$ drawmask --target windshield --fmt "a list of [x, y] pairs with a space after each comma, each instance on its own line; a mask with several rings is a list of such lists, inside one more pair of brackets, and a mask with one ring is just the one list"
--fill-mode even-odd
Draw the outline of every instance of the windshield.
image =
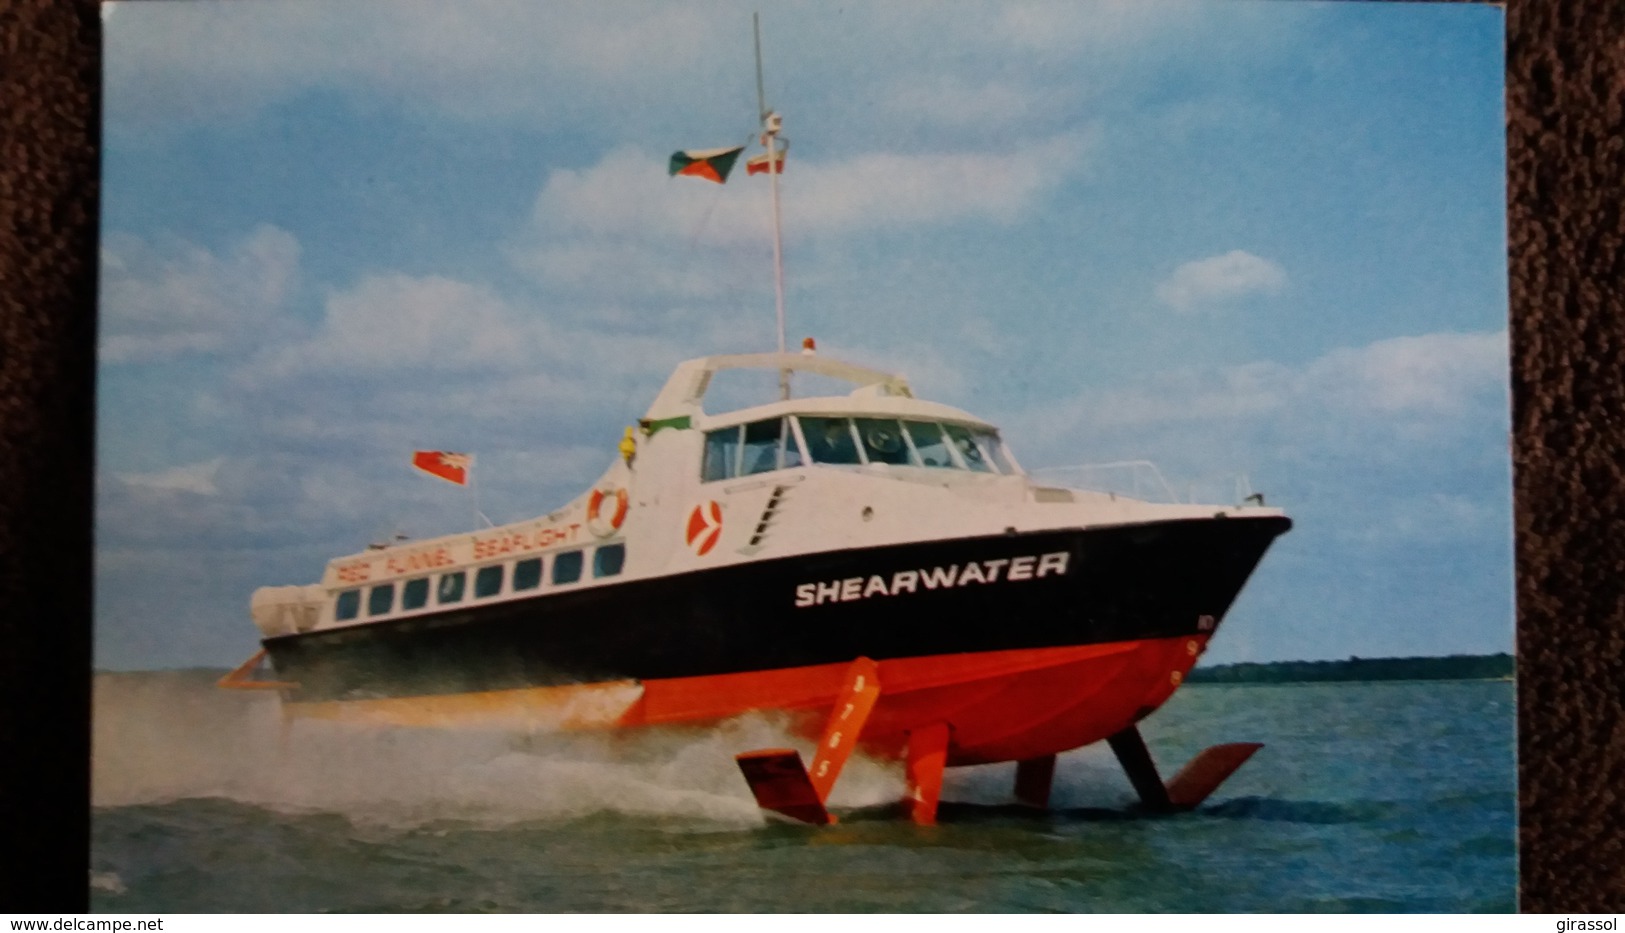
[[855, 424], [858, 434], [862, 441], [866, 461], [872, 463], [885, 463], [897, 465], [909, 465], [914, 462], [904, 439], [899, 420], [893, 419], [857, 418]]
[[956, 467], [956, 461], [948, 443], [942, 426], [932, 422], [906, 421], [905, 425], [910, 439], [922, 466], [930, 467], [951, 468]]
[[774, 418], [767, 420], [732, 426], [707, 433], [701, 469], [701, 480], [707, 482], [801, 466], [802, 458], [793, 432], [788, 429], [787, 419]]
[[809, 457], [814, 463], [838, 465], [884, 464], [1014, 475], [1016, 469], [1007, 456], [996, 433], [990, 429], [953, 424], [890, 418], [854, 418], [815, 416], [798, 416]]
[[799, 420], [809, 455], [814, 462], [826, 464], [858, 464], [863, 462], [860, 458], [850, 419], [842, 418], [801, 416]]

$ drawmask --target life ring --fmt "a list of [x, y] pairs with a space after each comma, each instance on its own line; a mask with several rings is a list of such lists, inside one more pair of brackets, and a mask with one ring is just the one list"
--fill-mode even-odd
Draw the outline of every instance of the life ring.
[[[587, 508], [587, 522], [590, 532], [599, 537], [606, 537], [615, 533], [624, 522], [629, 508], [629, 497], [625, 488], [615, 488], [608, 490], [597, 488], [592, 491]], [[613, 499], [613, 507], [606, 512], [605, 503]]]

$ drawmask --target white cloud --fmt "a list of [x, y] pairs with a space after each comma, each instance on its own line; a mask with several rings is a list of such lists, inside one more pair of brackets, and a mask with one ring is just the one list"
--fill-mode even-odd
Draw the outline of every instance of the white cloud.
[[1189, 312], [1218, 303], [1227, 302], [1252, 294], [1278, 294], [1287, 284], [1287, 274], [1278, 264], [1241, 250], [1233, 250], [1225, 254], [1187, 262], [1179, 266], [1170, 278], [1156, 286], [1155, 294], [1162, 301], [1179, 312]]
[[1177, 370], [1156, 374], [1134, 385], [1088, 392], [1017, 416], [1012, 434], [1040, 441], [1033, 461], [1073, 462], [1081, 447], [1108, 437], [1127, 445], [1123, 456], [1163, 456], [1153, 448], [1178, 449], [1169, 459], [1179, 459], [1194, 451], [1233, 450], [1250, 431], [1261, 431], [1280, 447], [1321, 449], [1383, 438], [1397, 446], [1375, 454], [1403, 456], [1404, 445], [1448, 434], [1447, 426], [1472, 413], [1501, 409], [1508, 394], [1508, 351], [1506, 331], [1483, 333], [1441, 333], [1385, 339], [1357, 348], [1339, 348], [1301, 366], [1262, 362], [1208, 371]]
[[[232, 455], [149, 474], [114, 474], [97, 482], [97, 539], [100, 552], [140, 546], [191, 552], [197, 550], [223, 551], [235, 548], [277, 546], [344, 535], [374, 534], [393, 503], [382, 494], [376, 464], [365, 461], [352, 462], [273, 451], [249, 444]], [[316, 566], [327, 555], [312, 555]]]
[[1042, 194], [1063, 184], [1084, 169], [1093, 138], [1090, 134], [1070, 133], [1039, 141], [1013, 141], [1007, 152], [865, 153], [837, 163], [808, 165], [788, 200], [787, 210], [793, 211], [797, 224], [817, 233], [842, 233], [865, 228], [886, 228], [970, 220], [1010, 223], [1038, 203]]
[[1141, 0], [1103, 0], [1085, 5], [1065, 0], [1021, 0], [1001, 4], [991, 26], [993, 33], [1035, 51], [1061, 51], [1093, 46], [1109, 46], [1140, 40], [1182, 22], [1188, 23], [1201, 12], [1183, 4], [1146, 3]]
[[[666, 175], [664, 158], [633, 148], [619, 148], [588, 169], [553, 171], [536, 199], [530, 228], [509, 251], [516, 265], [553, 285], [609, 286], [642, 294], [713, 297], [753, 288], [761, 281], [759, 252], [770, 249], [771, 219], [766, 180], [746, 176], [741, 165], [726, 186]], [[793, 148], [782, 184], [788, 240], [849, 236], [859, 232], [969, 221], [1009, 224], [1039, 204], [1046, 194], [1086, 169], [1095, 138], [1089, 132], [1065, 134], [995, 152], [861, 153], [833, 162], [803, 160]]]
[[696, 16], [688, 8], [656, 3], [623, 4], [619, 16], [606, 16], [597, 6], [566, 4], [537, 5], [509, 0], [466, 0], [453, 4], [416, 0], [326, 2], [288, 0], [276, 3], [132, 4], [108, 25], [106, 65], [111, 115], [140, 123], [232, 118], [256, 107], [320, 87], [377, 96], [399, 106], [429, 106], [461, 119], [533, 115], [565, 109], [585, 91], [606, 82], [632, 85], [675, 68], [707, 74], [702, 50], [722, 47], [715, 17]]
[[1092, 399], [1088, 421], [1099, 426], [1124, 426], [1176, 421], [1180, 422], [1236, 419], [1278, 410], [1288, 401], [1296, 375], [1289, 367], [1267, 362], [1234, 367], [1215, 372], [1180, 372], [1159, 374], [1146, 385], [1106, 392]]
[[153, 361], [198, 354], [217, 354], [250, 345], [274, 326], [296, 282], [301, 247], [292, 235], [274, 226], [261, 225], [221, 255], [194, 244], [178, 241], [155, 246], [138, 237], [110, 234], [101, 252], [101, 359], [107, 363]]
[[1475, 395], [1498, 386], [1504, 390], [1509, 377], [1509, 351], [1506, 331], [1490, 333], [1441, 333], [1385, 339], [1361, 348], [1338, 349], [1314, 361], [1304, 372], [1300, 384], [1340, 407], [1365, 409], [1385, 413], [1420, 411], [1448, 414], [1460, 411]]
[[486, 288], [438, 276], [420, 277], [391, 274], [367, 277], [349, 289], [329, 296], [324, 322], [314, 338], [284, 355], [313, 367], [372, 372], [383, 370], [427, 371], [512, 366], [523, 363], [531, 335], [525, 334], [505, 302]]
[[[423, 109], [457, 120], [523, 120], [533, 127], [565, 116], [607, 118], [609, 100], [644, 122], [660, 111], [657, 88], [692, 87], [696, 111], [715, 115], [754, 104], [750, 78], [750, 2], [719, 0], [699, 8], [650, 0], [617, 0], [600, 4], [528, 3], [521, 0], [348, 0], [344, 3], [286, 0], [275, 3], [121, 4], [118, 17], [107, 19], [106, 67], [110, 126], [143, 130], [198, 121], [240, 119], [262, 106], [315, 90], [332, 91], [391, 107]], [[1184, 59], [1216, 15], [1203, 4], [1121, 2], [999, 2], [954, 4], [890, 3], [832, 11], [820, 3], [784, 3], [767, 12], [762, 26], [771, 96], [800, 97], [832, 75], [857, 75], [871, 84], [863, 94], [883, 91], [878, 65], [916, 72], [940, 69], [945, 54], [990, 62], [1011, 73], [1011, 85], [1045, 89], [1059, 56], [1096, 61], [1169, 40]], [[1228, 20], [1252, 18], [1259, 25], [1247, 33], [1255, 50], [1285, 13], [1256, 14], [1244, 9], [1221, 14]], [[991, 117], [1005, 89], [992, 87], [966, 102]], [[715, 109], [700, 99], [730, 89]]]
[[1283, 37], [1302, 13], [1290, 4], [1232, 4], [1170, 0], [1098, 0], [1082, 4], [1069, 0], [1007, 0], [992, 6], [995, 12], [990, 21], [977, 23], [984, 33], [966, 38], [985, 43], [1012, 43], [1034, 58], [1069, 55], [1097, 59], [1120, 59], [1161, 49], [1184, 60], [1224, 48], [1228, 37], [1214, 28], [1215, 24], [1243, 24], [1248, 50], [1255, 55], [1263, 54], [1271, 43]]
[[489, 288], [441, 276], [411, 276], [395, 273], [366, 277], [352, 287], [329, 295], [323, 320], [305, 339], [270, 349], [243, 371], [243, 380], [254, 385], [321, 374], [372, 379], [399, 376], [400, 384], [377, 383], [396, 400], [424, 389], [428, 379], [451, 380], [436, 383], [436, 393], [466, 377], [533, 379], [540, 373], [602, 376], [668, 370], [675, 363], [673, 340], [660, 332], [674, 324], [695, 340], [721, 340], [726, 327], [707, 328], [708, 321], [686, 321], [679, 315], [656, 317], [585, 311], [586, 323], [574, 327], [560, 315], [519, 308]]
[[986, 131], [1021, 123], [1045, 116], [1035, 108], [1053, 109], [1070, 94], [1071, 88], [1047, 88], [1043, 94], [1007, 81], [996, 80], [973, 84], [958, 75], [911, 76], [884, 97], [881, 104], [903, 123], [922, 122], [951, 127], [968, 127]]
[[252, 444], [353, 461], [421, 447], [536, 450], [593, 441], [612, 451], [620, 426], [639, 416], [679, 359], [711, 352], [750, 349], [725, 322], [726, 315], [580, 313], [575, 319], [515, 305], [487, 288], [442, 276], [374, 275], [328, 297], [323, 319], [299, 339], [279, 342], [238, 369], [226, 397]]
[[198, 463], [178, 466], [156, 472], [140, 474], [124, 473], [116, 474], [117, 478], [128, 485], [147, 489], [171, 492], [185, 492], [203, 496], [214, 496], [219, 494], [216, 479], [224, 462], [223, 457]]
[[[795, 219], [794, 229], [813, 235], [842, 235], [863, 229], [966, 219], [1008, 221], [1035, 203], [1039, 194], [1082, 171], [1093, 140], [1089, 134], [1070, 133], [996, 152], [861, 153], [833, 162], [801, 160], [793, 148], [782, 184], [786, 214]], [[670, 240], [704, 234], [707, 239], [731, 243], [760, 242], [769, 230], [764, 178], [746, 176], [739, 165], [727, 186], [666, 176], [665, 158], [632, 148], [619, 148], [589, 169], [553, 171], [538, 197], [532, 216], [539, 227], [562, 234]]]

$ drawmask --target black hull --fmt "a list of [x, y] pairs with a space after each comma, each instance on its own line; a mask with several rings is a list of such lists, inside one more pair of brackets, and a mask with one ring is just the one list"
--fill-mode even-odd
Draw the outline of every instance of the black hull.
[[[1128, 526], [1038, 532], [826, 552], [593, 587], [403, 619], [265, 639], [279, 678], [300, 684], [289, 699], [310, 701], [448, 694], [612, 680], [693, 677], [844, 662], [861, 655], [877, 659], [1092, 644], [1212, 632], [1275, 537], [1292, 527], [1283, 516], [1164, 521]], [[981, 563], [983, 572], [949, 586], [940, 582], [945, 571]], [[901, 586], [909, 571], [934, 570], [938, 586]]]

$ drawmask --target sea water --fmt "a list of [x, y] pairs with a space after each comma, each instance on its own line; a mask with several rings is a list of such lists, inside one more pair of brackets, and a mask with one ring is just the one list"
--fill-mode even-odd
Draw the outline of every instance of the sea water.
[[285, 729], [274, 696], [215, 690], [205, 672], [97, 675], [90, 890], [94, 910], [132, 913], [324, 911], [1136, 912], [1512, 911], [1516, 905], [1514, 686], [1493, 681], [1186, 686], [1141, 728], [1165, 775], [1204, 746], [1224, 741], [1262, 741], [1266, 746], [1195, 812], [1168, 816], [1135, 814], [1132, 790], [1106, 748], [1088, 748], [1060, 757], [1048, 813], [1012, 805], [1013, 764], [949, 770], [939, 826], [918, 828], [901, 818], [902, 773], [897, 763], [854, 757], [832, 795], [840, 825], [816, 829], [763, 818], [732, 760], [738, 751], [774, 745], [808, 747], [772, 716], [746, 716], [710, 729], [524, 736], [367, 730], [306, 721]]

